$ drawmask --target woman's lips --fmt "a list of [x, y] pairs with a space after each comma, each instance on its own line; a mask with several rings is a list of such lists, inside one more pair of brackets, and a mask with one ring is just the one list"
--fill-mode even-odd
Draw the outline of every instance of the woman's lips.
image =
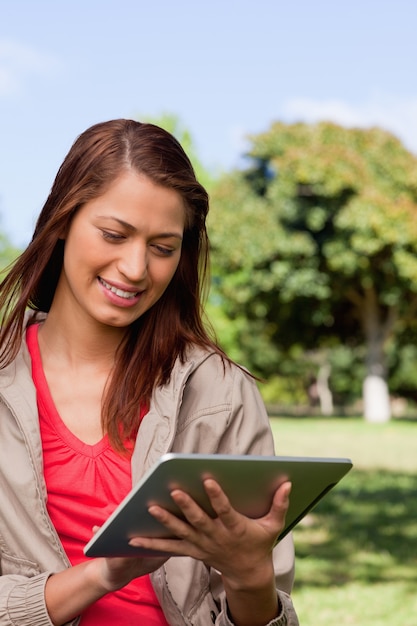
[[129, 300], [136, 298], [142, 292], [138, 291], [129, 291], [118, 288], [104, 280], [102, 277], [98, 277], [99, 282], [109, 291], [113, 293], [119, 297]]

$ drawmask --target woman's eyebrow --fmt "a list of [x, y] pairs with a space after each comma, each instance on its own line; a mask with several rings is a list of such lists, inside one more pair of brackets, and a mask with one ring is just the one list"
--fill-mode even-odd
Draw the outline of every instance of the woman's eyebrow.
[[97, 218], [101, 220], [109, 220], [117, 222], [119, 225], [131, 231], [135, 231], [136, 229], [134, 226], [127, 222], [126, 222], [118, 217], [109, 215], [98, 215]]
[[[98, 215], [97, 217], [100, 219], [114, 221], [127, 230], [131, 232], [136, 232], [136, 227], [129, 223], [123, 220], [116, 216], [106, 215]], [[183, 237], [182, 233], [176, 232], [162, 232], [157, 235], [158, 238], [172, 238], [172, 237], [180, 239], [182, 241]]]

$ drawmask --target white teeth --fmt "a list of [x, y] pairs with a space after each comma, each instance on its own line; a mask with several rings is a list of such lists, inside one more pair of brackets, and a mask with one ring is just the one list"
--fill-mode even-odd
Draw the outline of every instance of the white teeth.
[[106, 287], [106, 289], [107, 289], [120, 297], [127, 299], [132, 299], [136, 296], [138, 292], [130, 292], [119, 289], [113, 286], [108, 283], [103, 279], [100, 276], [99, 279], [102, 285]]

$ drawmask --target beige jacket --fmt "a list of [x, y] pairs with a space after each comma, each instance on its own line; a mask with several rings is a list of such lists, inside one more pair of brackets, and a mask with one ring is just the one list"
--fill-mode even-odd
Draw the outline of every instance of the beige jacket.
[[[35, 389], [32, 381], [30, 356], [24, 344], [14, 363], [0, 373], [0, 626], [52, 626], [44, 602], [44, 584], [49, 575], [69, 567], [69, 563], [46, 509], [46, 491], [43, 477], [42, 458]], [[190, 351], [186, 364], [176, 363], [170, 383], [156, 391], [149, 412], [141, 424], [132, 461], [133, 482], [138, 481], [163, 453], [170, 451], [209, 453], [273, 454], [273, 442], [265, 409], [253, 380], [236, 366], [224, 367], [218, 356], [196, 349]], [[200, 562], [186, 557], [174, 557], [150, 577], [168, 622], [173, 626], [230, 626], [220, 576]], [[277, 587], [283, 608], [282, 615], [267, 626], [298, 626], [298, 621], [289, 596], [293, 580], [294, 556], [291, 536], [287, 536], [275, 549]]]

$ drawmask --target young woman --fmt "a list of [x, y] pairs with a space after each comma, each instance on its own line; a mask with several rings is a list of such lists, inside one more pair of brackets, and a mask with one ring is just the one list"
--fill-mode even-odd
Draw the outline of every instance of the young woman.
[[206, 479], [205, 488], [218, 517], [210, 519], [186, 493], [176, 490], [171, 495], [186, 516], [184, 522], [155, 506], [149, 509], [178, 539], [134, 539], [132, 543], [174, 554], [171, 558], [84, 558], [83, 547], [131, 488], [162, 454], [169, 451], [210, 453], [273, 454], [273, 442], [266, 413], [252, 378], [229, 360], [208, 335], [202, 322], [200, 297], [208, 261], [208, 243], [205, 224], [209, 201], [180, 145], [170, 134], [155, 126], [128, 120], [116, 120], [92, 126], [77, 139], [61, 166], [37, 223], [32, 241], [0, 285], [0, 306], [3, 316], [0, 338], [0, 480], [0, 626], [118, 625], [273, 626], [299, 624], [289, 596], [292, 587], [294, 556], [290, 535], [273, 548], [288, 509], [289, 482], [278, 488], [268, 515], [254, 521], [234, 511], [218, 483]]

